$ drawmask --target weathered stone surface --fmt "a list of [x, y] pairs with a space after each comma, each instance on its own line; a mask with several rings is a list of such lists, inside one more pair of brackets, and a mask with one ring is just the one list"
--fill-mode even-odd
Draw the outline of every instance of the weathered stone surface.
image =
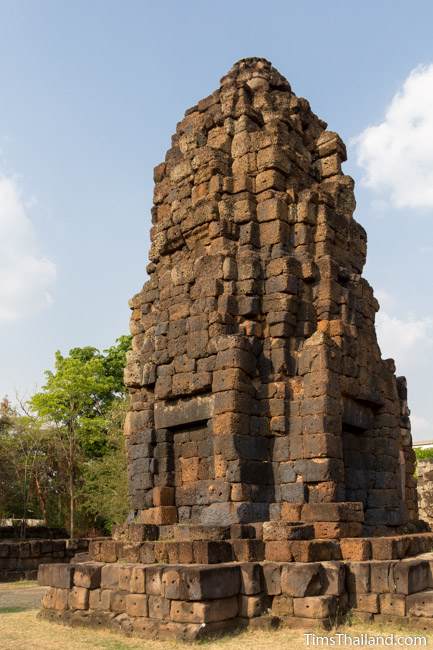
[[395, 594], [381, 594], [379, 598], [380, 598], [380, 610], [381, 614], [385, 614], [401, 616], [405, 617], [406, 613], [406, 596], [403, 594], [393, 593]]
[[88, 589], [95, 589], [100, 587], [101, 579], [101, 569], [103, 565], [100, 563], [83, 563], [76, 566], [74, 573], [74, 584], [79, 587], [84, 587]]
[[427, 560], [405, 560], [394, 565], [393, 570], [393, 575], [395, 588], [394, 589], [396, 593], [405, 594], [412, 594], [427, 589], [431, 586], [431, 569]]
[[433, 591], [429, 590], [407, 596], [406, 601], [407, 616], [422, 617], [433, 618]]
[[263, 526], [263, 540], [266, 541], [290, 540], [303, 539], [311, 539], [314, 534], [314, 530], [313, 526], [301, 524], [291, 524], [281, 521], [272, 521], [268, 522], [265, 522]]
[[176, 600], [171, 603], [170, 617], [173, 621], [185, 623], [207, 623], [221, 621], [234, 618], [238, 613], [238, 598], [234, 596], [229, 598], [215, 600], [204, 602], [195, 602]]
[[333, 616], [335, 615], [337, 606], [337, 599], [333, 596], [312, 596], [314, 597], [294, 598], [293, 603], [294, 615], [302, 617], [318, 619]]
[[38, 575], [38, 581], [41, 586], [47, 586], [59, 588], [65, 588], [69, 589], [73, 586], [74, 566], [67, 564], [43, 564], [39, 566]]
[[247, 595], [255, 595], [261, 592], [263, 588], [262, 568], [260, 564], [253, 562], [244, 563], [240, 566], [241, 588], [241, 593]]
[[81, 587], [73, 587], [69, 593], [69, 598], [68, 603], [70, 609], [83, 610], [88, 609], [89, 599], [89, 590], [85, 588]]
[[[354, 218], [353, 181], [340, 170], [347, 153], [343, 143], [310, 109], [308, 102], [295, 96], [286, 80], [264, 59], [244, 59], [235, 65], [212, 96], [189, 112], [179, 124], [164, 163], [156, 167], [149, 277], [142, 290], [131, 299], [131, 330], [134, 340], [124, 378], [131, 394], [131, 407], [125, 427], [130, 461], [130, 493], [134, 509], [140, 511], [137, 521], [156, 525], [188, 521], [206, 524], [271, 520], [269, 508], [279, 506], [281, 520], [311, 522], [319, 539], [361, 536], [364, 517], [369, 526], [395, 528], [417, 518], [404, 380], [394, 378], [392, 365], [381, 359], [373, 321], [378, 307], [371, 288], [361, 275], [366, 255], [366, 234]], [[211, 482], [224, 478], [228, 488], [209, 489]], [[406, 508], [401, 508], [401, 470], [405, 475], [404, 497]], [[288, 506], [305, 504], [299, 514]]]
[[371, 546], [369, 540], [361, 539], [340, 539], [340, 547], [343, 560], [361, 561], [371, 559]]
[[263, 594], [258, 595], [241, 595], [239, 598], [239, 616], [246, 618], [252, 618], [260, 616], [266, 612], [269, 607], [270, 603], [270, 599]]
[[322, 586], [321, 577], [321, 565], [317, 563], [302, 564], [294, 563], [285, 565], [282, 570], [281, 577], [281, 587], [282, 593], [293, 597], [302, 598], [306, 596], [315, 596], [321, 593]]

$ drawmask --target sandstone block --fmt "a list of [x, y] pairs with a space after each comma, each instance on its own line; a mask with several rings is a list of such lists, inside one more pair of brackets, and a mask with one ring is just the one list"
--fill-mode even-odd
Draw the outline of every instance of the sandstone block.
[[275, 220], [260, 223], [259, 228], [260, 241], [262, 246], [287, 242], [289, 238], [289, 227], [287, 223], [283, 221]]
[[396, 559], [399, 557], [398, 552], [398, 540], [394, 538], [378, 537], [380, 538], [371, 538], [370, 542], [371, 546], [372, 554], [372, 558], [376, 560], [387, 560]]
[[314, 597], [294, 598], [293, 603], [294, 615], [301, 617], [318, 619], [336, 616], [337, 602], [335, 596], [312, 596]]
[[314, 531], [314, 536], [319, 539], [338, 539], [346, 537], [351, 538], [359, 537], [362, 533], [362, 522], [318, 522], [313, 525]]
[[194, 561], [199, 564], [213, 564], [231, 561], [233, 558], [231, 544], [225, 541], [197, 541], [199, 540], [193, 542]]
[[68, 589], [72, 587], [73, 583], [74, 569], [74, 565], [58, 563], [60, 564], [40, 564], [38, 571], [38, 583], [42, 586], [49, 586], [59, 588], [64, 588]]
[[55, 591], [54, 601], [53, 605], [55, 610], [62, 612], [68, 609], [69, 603], [69, 589], [61, 589], [57, 588]]
[[89, 608], [93, 610], [100, 610], [109, 611], [111, 607], [111, 599], [112, 589], [93, 589], [89, 591]]
[[407, 616], [420, 617], [424, 617], [429, 618], [433, 617], [433, 591], [430, 590], [412, 594], [406, 597], [406, 612]]
[[101, 562], [109, 563], [113, 562], [113, 563], [117, 561], [119, 552], [119, 544], [113, 540], [104, 540], [100, 542], [99, 558]]
[[146, 580], [146, 584], [145, 593], [151, 595], [160, 596], [162, 593], [162, 581], [163, 567], [159, 566], [151, 566], [145, 568]]
[[84, 587], [88, 589], [95, 589], [100, 587], [101, 579], [101, 572], [102, 564], [91, 563], [84, 563], [76, 565], [74, 573], [74, 584], [79, 587]]
[[379, 595], [375, 593], [360, 593], [356, 594], [351, 594], [350, 603], [353, 608], [357, 611], [375, 614], [380, 611], [379, 604]]
[[137, 636], [142, 637], [152, 638], [158, 633], [159, 629], [158, 620], [145, 617], [137, 617], [132, 620], [132, 625], [133, 631]]
[[107, 564], [101, 567], [101, 589], [117, 589], [119, 582], [119, 572], [121, 568], [119, 564]]
[[170, 614], [170, 600], [161, 596], [149, 595], [148, 598], [148, 614], [149, 618], [154, 619], [168, 619]]
[[388, 593], [394, 590], [393, 567], [393, 561], [373, 561], [370, 563], [371, 577], [371, 590], [377, 593]]
[[273, 146], [270, 146], [259, 151], [257, 157], [257, 165], [259, 170], [270, 169], [275, 169], [285, 173], [290, 172], [290, 161], [283, 151], [277, 147]]
[[304, 504], [302, 508], [301, 518], [303, 521], [322, 522], [337, 522], [341, 521], [352, 522], [362, 522], [364, 518], [363, 515], [363, 508], [362, 503], [352, 502], [342, 502], [338, 503], [312, 503]]
[[393, 594], [386, 593], [379, 595], [380, 605], [380, 610], [381, 614], [385, 614], [401, 616], [405, 617], [406, 613], [406, 596], [402, 594], [393, 593]]
[[144, 564], [151, 564], [156, 561], [155, 546], [155, 542], [144, 542], [140, 544], [139, 557], [139, 561]]
[[273, 615], [280, 616], [293, 616], [293, 598], [285, 594], [281, 594], [283, 595], [278, 595], [273, 598], [271, 610]]
[[285, 521], [292, 522], [296, 522], [301, 520], [301, 511], [302, 505], [293, 503], [283, 502], [281, 505], [281, 519]]
[[352, 539], [340, 539], [340, 547], [343, 559], [355, 561], [360, 561], [367, 560], [371, 559], [371, 548], [370, 541], [365, 539]]
[[145, 566], [138, 566], [132, 566], [130, 581], [130, 589], [132, 593], [145, 593], [146, 589], [146, 570]]
[[265, 591], [268, 595], [277, 595], [281, 594], [282, 589], [281, 584], [281, 578], [282, 566], [280, 563], [276, 563], [266, 562], [263, 566], [263, 577], [264, 581]]
[[291, 550], [294, 561], [299, 562], [313, 562], [327, 560], [341, 560], [341, 554], [338, 542], [331, 540], [309, 540], [307, 541], [295, 541], [291, 542]]
[[133, 569], [133, 565], [120, 565], [119, 569], [118, 580], [118, 587], [120, 591], [127, 591], [127, 592], [131, 591], [131, 578]]
[[371, 568], [370, 563], [365, 562], [349, 562], [347, 565], [347, 582], [349, 593], [357, 595], [367, 593], [371, 591]]
[[268, 597], [263, 594], [257, 595], [250, 595], [250, 596], [241, 594], [239, 597], [239, 614], [241, 617], [250, 618], [260, 616], [266, 612], [270, 605], [270, 601]]
[[265, 542], [269, 541], [311, 539], [314, 534], [314, 529], [312, 525], [294, 524], [282, 521], [270, 521], [263, 524], [263, 539]]
[[240, 571], [241, 583], [240, 590], [243, 595], [258, 595], [262, 590], [263, 585], [262, 568], [260, 564], [253, 562], [248, 562], [240, 564]]
[[341, 562], [325, 562], [327, 561], [321, 563], [322, 572], [322, 576], [321, 576], [323, 588], [322, 593], [325, 595], [332, 595], [339, 596], [343, 594], [345, 590], [346, 570], [345, 564]]
[[334, 154], [327, 157], [319, 159], [316, 164], [317, 169], [321, 177], [321, 178], [325, 178], [336, 175], [341, 173], [341, 160], [339, 154]]
[[73, 587], [69, 592], [69, 608], [72, 609], [86, 610], [89, 606], [89, 590], [85, 588], [81, 587]]
[[155, 487], [152, 492], [153, 498], [153, 506], [174, 506], [174, 488], [170, 487]]
[[215, 567], [201, 567], [192, 565], [182, 569], [187, 586], [188, 599], [193, 601], [200, 600], [210, 600], [230, 597], [239, 593], [241, 584], [239, 566], [233, 565], [215, 565]]
[[128, 594], [126, 597], [126, 612], [128, 616], [135, 617], [145, 617], [148, 615], [147, 596], [143, 594]]
[[148, 524], [161, 525], [165, 525], [175, 523], [177, 520], [177, 510], [175, 506], [156, 506], [142, 511], [140, 515], [141, 523]]
[[257, 218], [259, 222], [278, 220], [287, 221], [288, 216], [288, 212], [287, 205], [282, 199], [276, 198], [271, 198], [273, 199], [268, 199], [259, 203], [257, 207]]
[[45, 592], [42, 598], [41, 602], [44, 609], [54, 609], [56, 594], [57, 589], [54, 587], [49, 587]]
[[111, 600], [111, 611], [117, 613], [122, 613], [126, 611], [126, 599], [128, 595], [128, 592], [119, 590], [114, 590], [116, 591], [112, 591]]
[[295, 563], [284, 565], [281, 574], [281, 587], [282, 593], [293, 597], [302, 598], [306, 596], [315, 596], [320, 594], [322, 589], [322, 568], [320, 563], [309, 563], [307, 564]]
[[231, 545], [234, 557], [235, 560], [239, 562], [251, 562], [263, 560], [265, 552], [265, 546], [262, 540], [256, 539], [237, 539], [231, 541]]
[[281, 190], [285, 189], [285, 178], [283, 174], [277, 170], [271, 169], [259, 173], [256, 177], [256, 191], [259, 192], [271, 189]]
[[430, 587], [430, 568], [428, 562], [424, 560], [413, 559], [415, 560], [405, 560], [395, 563], [393, 569], [393, 577], [395, 588], [395, 592], [403, 594], [411, 594], [422, 591]]
[[285, 540], [281, 540], [277, 541], [269, 541], [265, 543], [265, 559], [272, 562], [289, 562], [293, 559], [292, 548], [292, 542]]
[[172, 568], [167, 568], [163, 570], [161, 582], [161, 595], [166, 598], [180, 600], [188, 599], [188, 589], [185, 577], [185, 572], [179, 567], [174, 567]]
[[194, 602], [177, 600], [171, 602], [170, 613], [171, 620], [183, 623], [205, 623], [221, 621], [234, 618], [238, 613], [238, 598], [235, 596], [228, 598], [215, 600], [204, 602]]

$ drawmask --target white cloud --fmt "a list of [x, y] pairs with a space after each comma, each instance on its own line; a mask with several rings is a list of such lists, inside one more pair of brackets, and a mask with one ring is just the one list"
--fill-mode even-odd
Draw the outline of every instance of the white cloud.
[[16, 320], [39, 310], [52, 301], [50, 290], [55, 280], [56, 270], [54, 263], [40, 254], [38, 248], [34, 228], [27, 213], [26, 206], [20, 194], [16, 181], [11, 177], [0, 176], [0, 322]]
[[386, 111], [384, 120], [380, 124], [368, 127], [353, 141], [357, 148], [358, 164], [364, 169], [365, 175], [363, 179], [365, 185], [383, 195], [397, 208], [433, 208], [433, 64], [417, 67], [410, 73], [399, 92], [394, 96]]
[[376, 327], [379, 344], [384, 358], [391, 357], [395, 359], [398, 366], [405, 366], [411, 360], [421, 359], [427, 348], [431, 349], [433, 345], [433, 320], [429, 318], [417, 319], [413, 317], [409, 317], [403, 320], [390, 315], [385, 311], [380, 310], [376, 318]]

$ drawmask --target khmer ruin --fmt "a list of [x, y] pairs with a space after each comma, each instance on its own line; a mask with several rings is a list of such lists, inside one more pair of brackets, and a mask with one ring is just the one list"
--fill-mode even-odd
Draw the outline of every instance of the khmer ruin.
[[131, 516], [109, 539], [90, 542], [90, 561], [40, 566], [39, 583], [48, 586], [41, 615], [53, 621], [111, 627], [127, 634], [194, 639], [251, 626], [288, 624], [295, 627], [332, 626], [351, 609], [366, 620], [401, 621], [411, 618], [433, 627], [433, 535], [418, 515], [415, 470], [405, 378], [396, 376], [394, 361], [382, 358], [375, 332], [375, 315], [380, 307], [363, 273], [368, 236], [355, 217], [354, 181], [341, 170], [347, 153], [342, 139], [312, 112], [308, 100], [295, 96], [288, 81], [264, 58], [248, 58], [235, 63], [216, 91], [189, 109], [179, 123], [164, 161], [154, 169], [155, 186], [147, 282], [130, 301], [133, 344], [124, 378], [131, 398], [125, 425]]

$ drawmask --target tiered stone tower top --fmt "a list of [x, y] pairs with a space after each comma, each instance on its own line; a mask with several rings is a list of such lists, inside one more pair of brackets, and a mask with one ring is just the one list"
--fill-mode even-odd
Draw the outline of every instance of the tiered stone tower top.
[[[263, 58], [240, 60], [221, 81], [219, 89], [187, 111], [177, 129], [164, 162], [156, 167], [148, 282], [131, 301], [133, 345], [125, 376], [132, 401], [125, 426], [128, 448], [130, 497], [137, 522], [160, 524], [228, 524], [299, 518], [301, 510], [317, 523], [345, 509], [328, 505], [354, 501], [365, 513], [365, 533], [386, 532], [418, 519], [405, 381], [396, 377], [392, 360], [382, 360], [373, 324], [378, 305], [369, 283], [361, 276], [366, 256], [366, 232], [354, 219], [354, 181], [343, 173], [340, 166], [346, 159], [345, 144], [311, 110], [307, 101], [294, 95], [287, 80]], [[335, 537], [360, 535], [359, 529], [339, 531], [336, 523], [331, 531], [316, 531], [316, 536]]]

